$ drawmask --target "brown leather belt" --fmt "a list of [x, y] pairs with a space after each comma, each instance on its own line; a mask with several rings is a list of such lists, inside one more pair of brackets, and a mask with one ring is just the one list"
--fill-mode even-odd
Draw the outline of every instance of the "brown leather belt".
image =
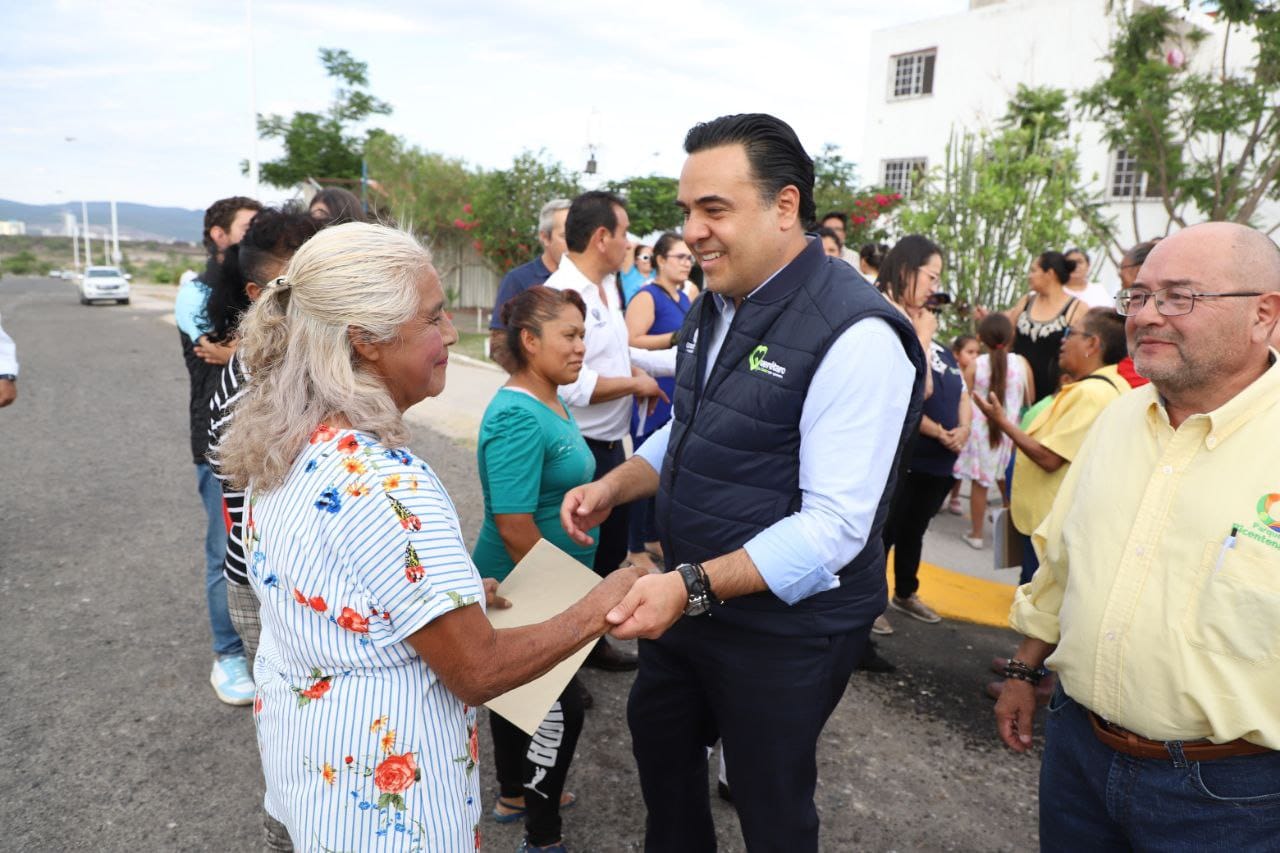
[[[1149, 759], [1169, 760], [1171, 755], [1164, 742], [1147, 739], [1103, 719], [1093, 712], [1088, 713], [1096, 738], [1105, 745], [1121, 753], [1135, 757]], [[1183, 742], [1182, 752], [1187, 761], [1209, 761], [1232, 757], [1271, 753], [1271, 749], [1241, 739], [1219, 744], [1203, 741]]]

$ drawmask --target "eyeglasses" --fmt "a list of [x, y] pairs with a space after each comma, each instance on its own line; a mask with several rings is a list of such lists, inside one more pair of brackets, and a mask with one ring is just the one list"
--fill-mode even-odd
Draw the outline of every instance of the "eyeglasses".
[[651, 259], [651, 254], [641, 254], [637, 256], [637, 260], [647, 261]]
[[1130, 288], [1122, 290], [1117, 294], [1115, 301], [1118, 313], [1125, 317], [1138, 315], [1149, 299], [1154, 299], [1157, 312], [1164, 316], [1179, 316], [1188, 314], [1193, 310], [1196, 299], [1262, 296], [1262, 292], [1248, 291], [1241, 291], [1218, 293], [1201, 293], [1184, 286], [1174, 286], [1154, 292], [1140, 288]]
[[670, 260], [678, 262], [692, 262], [694, 258], [693, 254], [681, 253], [676, 254], [671, 254], [664, 256]]
[[1078, 330], [1073, 327], [1069, 326], [1063, 330], [1062, 340], [1065, 341], [1074, 336], [1079, 337], [1098, 337], [1095, 335], [1083, 330]]

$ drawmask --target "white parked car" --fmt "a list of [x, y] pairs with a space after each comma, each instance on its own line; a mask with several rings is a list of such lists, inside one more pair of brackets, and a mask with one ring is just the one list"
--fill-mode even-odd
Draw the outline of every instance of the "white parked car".
[[89, 266], [85, 271], [80, 283], [81, 304], [88, 304], [95, 300], [113, 300], [120, 304], [129, 304], [130, 298], [129, 276], [115, 267], [105, 266]]

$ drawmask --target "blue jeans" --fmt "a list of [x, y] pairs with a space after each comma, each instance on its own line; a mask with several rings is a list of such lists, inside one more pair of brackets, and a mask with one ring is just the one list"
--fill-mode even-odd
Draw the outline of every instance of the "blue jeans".
[[212, 632], [213, 653], [218, 656], [237, 655], [244, 654], [243, 645], [232, 623], [229, 613], [223, 566], [227, 547], [227, 532], [224, 517], [221, 483], [212, 475], [208, 464], [200, 463], [196, 465], [198, 488], [207, 518], [205, 541], [205, 577], [207, 604]]
[[1280, 752], [1196, 762], [1184, 759], [1180, 742], [1168, 742], [1169, 759], [1144, 759], [1127, 756], [1101, 743], [1093, 732], [1087, 711], [1058, 687], [1050, 703], [1040, 781], [1040, 850], [1045, 851], [1107, 851], [1152, 850], [1166, 851], [1275, 850], [1280, 836]]

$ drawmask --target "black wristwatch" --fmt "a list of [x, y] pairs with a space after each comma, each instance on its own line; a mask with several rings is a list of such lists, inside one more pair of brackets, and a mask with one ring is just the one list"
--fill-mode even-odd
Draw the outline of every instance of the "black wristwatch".
[[687, 603], [683, 613], [688, 616], [698, 616], [708, 612], [713, 598], [708, 577], [702, 566], [696, 563], [682, 563], [676, 567], [675, 571], [679, 573], [685, 585], [687, 593]]
[[14, 374], [0, 374], [0, 381], [5, 381], [16, 382], [17, 376]]

